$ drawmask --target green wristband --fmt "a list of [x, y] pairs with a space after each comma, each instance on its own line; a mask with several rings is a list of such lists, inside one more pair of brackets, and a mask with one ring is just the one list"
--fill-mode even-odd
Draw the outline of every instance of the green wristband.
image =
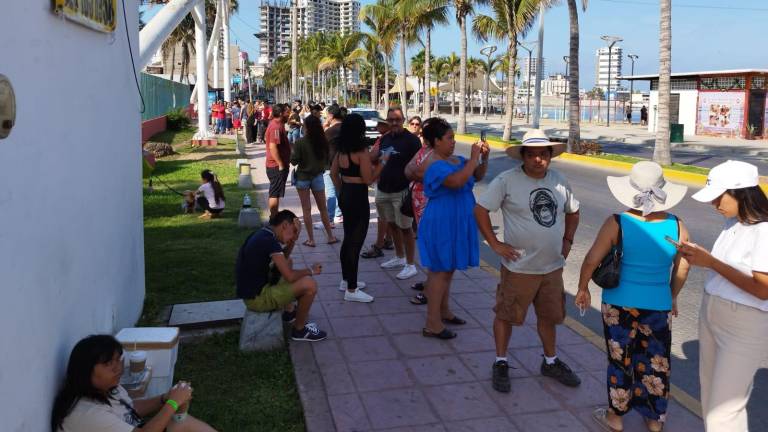
[[178, 411], [179, 405], [176, 401], [172, 399], [167, 399], [169, 400], [166, 400], [165, 404], [168, 405], [173, 408], [175, 412]]

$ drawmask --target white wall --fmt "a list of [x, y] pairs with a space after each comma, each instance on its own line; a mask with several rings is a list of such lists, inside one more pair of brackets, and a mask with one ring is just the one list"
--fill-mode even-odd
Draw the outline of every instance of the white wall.
[[[0, 15], [0, 73], [8, 76], [16, 92], [17, 122], [9, 137], [0, 142], [0, 327], [0, 429], [5, 432], [49, 430], [49, 415], [53, 397], [59, 386], [71, 348], [77, 340], [92, 333], [108, 333], [134, 324], [139, 317], [144, 296], [144, 277], [139, 103], [130, 60], [120, 0], [118, 27], [113, 37], [64, 20], [52, 14], [49, 0], [4, 1]], [[125, 0], [134, 56], [138, 55], [137, 0]]]
[[[671, 94], [680, 94], [679, 115], [679, 122], [684, 125], [684, 136], [695, 136], [697, 115], [698, 90], [673, 90]], [[650, 91], [648, 110], [648, 132], [655, 132], [656, 128], [658, 97], [658, 90]]]

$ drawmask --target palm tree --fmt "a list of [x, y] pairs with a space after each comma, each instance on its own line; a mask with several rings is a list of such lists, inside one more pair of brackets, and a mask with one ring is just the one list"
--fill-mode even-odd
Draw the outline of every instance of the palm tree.
[[331, 34], [328, 38], [324, 57], [320, 60], [319, 65], [320, 69], [325, 70], [333, 69], [340, 70], [341, 75], [338, 79], [338, 84], [345, 104], [348, 104], [347, 89], [348, 82], [346, 73], [348, 69], [354, 68], [359, 62], [365, 58], [365, 50], [358, 47], [363, 38], [363, 34], [358, 32], [353, 32], [344, 35], [337, 33]]
[[383, 55], [384, 71], [384, 98], [385, 108], [389, 109], [389, 63], [394, 51], [395, 42], [397, 38], [396, 18], [394, 11], [390, 4], [380, 0], [375, 4], [371, 4], [363, 6], [360, 12], [360, 18], [371, 30], [371, 34], [374, 34], [379, 43], [379, 47]]
[[[574, 60], [569, 61], [569, 94], [569, 134], [567, 146], [568, 152], [577, 153], [581, 153], [580, 138], [580, 116], [579, 93], [579, 36], [578, 9], [576, 4], [576, 0], [567, 0], [569, 15], [570, 28], [569, 51], [569, 58]], [[581, 0], [582, 7], [582, 11], [586, 11], [588, 0]]]
[[670, 113], [671, 67], [671, 0], [660, 0], [660, 50], [659, 63], [658, 107], [656, 125], [657, 130], [653, 158], [653, 160], [661, 165], [671, 165], [670, 136]]
[[[434, 102], [433, 115], [439, 115], [439, 105], [440, 83], [448, 81], [451, 71], [449, 62], [447, 57], [438, 57], [432, 65], [432, 72], [434, 73], [436, 82], [436, 92]], [[428, 113], [427, 117], [429, 117]]]
[[[431, 53], [431, 31], [439, 24], [448, 24], [448, 0], [420, 0], [416, 9], [412, 12], [415, 16], [417, 30], [425, 30], [424, 49], [425, 53], [423, 66], [424, 70], [424, 107], [422, 113], [425, 118], [429, 117], [430, 107], [430, 82], [431, 62], [432, 58]], [[414, 73], [417, 68], [413, 67]]]
[[469, 81], [469, 87], [468, 91], [470, 112], [472, 115], [474, 106], [473, 101], [474, 89], [472, 84], [477, 77], [483, 72], [483, 61], [477, 58], [470, 57], [467, 62], [466, 76]]
[[380, 0], [381, 4], [385, 7], [393, 8], [395, 17], [394, 24], [397, 26], [399, 39], [400, 63], [400, 97], [403, 111], [403, 115], [407, 117], [407, 74], [406, 51], [407, 47], [418, 40], [418, 28], [419, 23], [417, 19], [418, 15], [414, 12], [418, 10], [419, 4], [422, 0]]
[[474, 6], [487, 3], [487, 0], [453, 0], [453, 6], [455, 10], [455, 16], [460, 28], [461, 40], [461, 54], [460, 69], [459, 92], [461, 95], [461, 99], [459, 107], [459, 115], [457, 132], [461, 134], [466, 133], [466, 104], [465, 99], [467, 88], [467, 44], [466, 21], [468, 16], [474, 14]]
[[456, 78], [460, 71], [461, 65], [461, 61], [459, 57], [453, 51], [446, 59], [450, 75], [451, 89], [452, 94], [451, 107], [451, 115], [454, 116], [455, 114], [455, 110]]
[[[427, 62], [425, 52], [425, 50], [421, 50], [417, 55], [411, 58], [411, 75], [416, 77], [418, 85], [415, 93], [417, 96], [416, 101], [417, 101], [416, 105], [418, 105], [418, 96], [421, 91], [422, 87], [422, 79], [418, 72], [419, 70], [423, 70], [424, 66]], [[418, 106], [415, 107], [418, 113]]]
[[[507, 54], [509, 58], [508, 67], [506, 73], [507, 77], [513, 77], [515, 73], [517, 54], [517, 46], [518, 38], [525, 35], [532, 25], [540, 6], [547, 7], [554, 1], [551, 0], [490, 0], [491, 9], [494, 15], [478, 15], [473, 22], [473, 31], [480, 40], [487, 41], [491, 39], [507, 41]], [[514, 80], [510, 78], [508, 82], [504, 131], [502, 136], [502, 140], [509, 140], [511, 134], [514, 106]]]
[[184, 77], [189, 84], [189, 67], [191, 60], [191, 55], [195, 53], [195, 25], [191, 15], [188, 14], [171, 33], [161, 46], [161, 51], [165, 59], [170, 55], [171, 61], [171, 66], [170, 79], [173, 80], [176, 61], [176, 48], [181, 48], [181, 61], [180, 82]]

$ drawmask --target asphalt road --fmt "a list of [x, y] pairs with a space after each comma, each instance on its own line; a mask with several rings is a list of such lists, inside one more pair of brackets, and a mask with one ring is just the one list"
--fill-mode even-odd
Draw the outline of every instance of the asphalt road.
[[[575, 195], [581, 204], [580, 223], [571, 254], [568, 259], [564, 274], [567, 296], [568, 314], [598, 334], [602, 336], [602, 324], [600, 310], [600, 288], [592, 286], [592, 308], [581, 318], [573, 303], [573, 297], [576, 292], [580, 266], [584, 257], [604, 220], [612, 214], [623, 210], [619, 203], [613, 198], [606, 184], [606, 175], [625, 175], [627, 173], [588, 167], [555, 159], [552, 166], [568, 178]], [[678, 300], [679, 316], [673, 321], [672, 382], [694, 397], [699, 399], [698, 363], [698, 317], [706, 272], [699, 268], [693, 268]], [[711, 248], [723, 225], [723, 218], [708, 205], [698, 203], [688, 197], [672, 210], [687, 225], [693, 241], [707, 248]], [[750, 430], [768, 431], [768, 411], [763, 409], [768, 403], [768, 369], [761, 369], [758, 373], [749, 406], [750, 418]], [[502, 151], [493, 150], [486, 179], [476, 185], [475, 194], [481, 194], [496, 175], [514, 166], [515, 162], [507, 157]], [[498, 269], [501, 260], [485, 243], [481, 243], [481, 259]], [[492, 213], [492, 222], [500, 239], [503, 235], [503, 226], [501, 212]], [[469, 145], [457, 144], [456, 153], [468, 156]], [[691, 187], [688, 196], [699, 189]]]

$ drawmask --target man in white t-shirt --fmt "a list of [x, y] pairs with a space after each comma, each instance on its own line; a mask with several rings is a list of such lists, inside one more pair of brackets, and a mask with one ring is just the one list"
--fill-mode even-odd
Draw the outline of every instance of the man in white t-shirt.
[[[493, 369], [492, 387], [499, 392], [509, 392], [511, 388], [508, 372], [507, 352], [513, 326], [523, 326], [529, 306], [533, 303], [537, 318], [537, 327], [544, 351], [541, 373], [571, 387], [579, 386], [580, 379], [556, 354], [556, 325], [561, 324], [565, 317], [565, 298], [562, 273], [579, 221], [579, 203], [574, 197], [567, 181], [561, 174], [548, 168], [552, 158], [564, 152], [565, 144], [551, 142], [541, 130], [531, 130], [524, 136], [522, 145], [508, 148], [506, 153], [514, 159], [521, 160], [522, 164], [498, 175], [478, 200], [475, 211], [478, 227], [487, 242], [495, 252], [502, 257], [501, 279], [496, 296], [494, 335], [497, 354]], [[504, 229], [504, 242], [499, 241], [492, 229], [489, 212], [502, 209]]]

